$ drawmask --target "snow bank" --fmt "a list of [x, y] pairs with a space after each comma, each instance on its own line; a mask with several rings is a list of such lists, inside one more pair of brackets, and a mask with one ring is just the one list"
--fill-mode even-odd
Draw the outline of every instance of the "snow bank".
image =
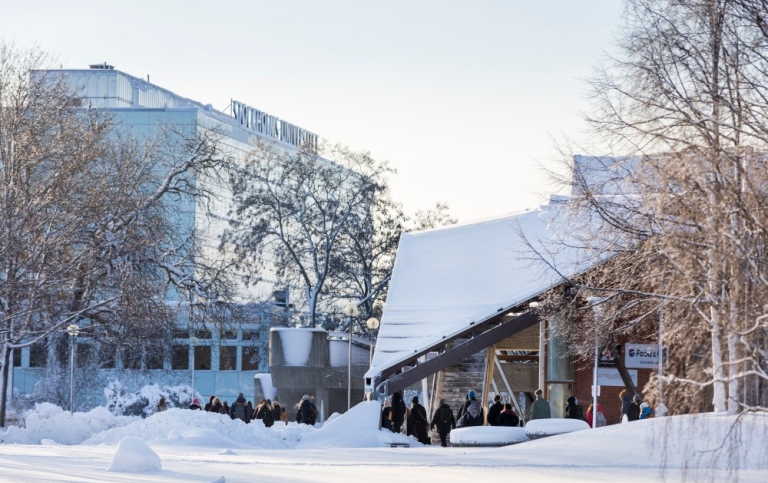
[[584, 421], [576, 419], [564, 419], [552, 418], [550, 419], [540, 419], [532, 420], [526, 423], [525, 430], [527, 437], [531, 440], [555, 435], [590, 429], [590, 426]]
[[450, 442], [452, 446], [499, 446], [520, 443], [528, 440], [525, 428], [517, 427], [480, 426], [478, 427], [468, 427], [455, 429], [450, 432]]
[[122, 439], [119, 443], [111, 464], [107, 470], [109, 472], [138, 473], [152, 471], [160, 471], [162, 468], [160, 457], [141, 439], [136, 437], [127, 437]]
[[304, 435], [298, 447], [302, 449], [337, 447], [387, 447], [394, 443], [422, 446], [416, 439], [401, 433], [393, 433], [388, 430], [379, 430], [379, 425], [381, 405], [378, 401], [366, 401], [358, 404], [343, 415], [328, 419], [321, 429]]

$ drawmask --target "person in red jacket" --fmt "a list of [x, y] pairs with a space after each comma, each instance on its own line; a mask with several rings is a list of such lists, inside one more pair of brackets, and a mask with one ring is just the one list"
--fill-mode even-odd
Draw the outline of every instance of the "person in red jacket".
[[[597, 427], [606, 426], [606, 419], [603, 412], [600, 404], [598, 402], [597, 407]], [[594, 408], [593, 404], [590, 404], [587, 410], [586, 417], [588, 424], [593, 428], [593, 412]]]

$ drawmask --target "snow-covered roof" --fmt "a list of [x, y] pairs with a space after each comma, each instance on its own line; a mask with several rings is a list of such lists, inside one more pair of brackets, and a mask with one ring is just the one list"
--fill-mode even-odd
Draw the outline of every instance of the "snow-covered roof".
[[385, 369], [410, 359], [413, 355], [504, 311], [514, 308], [564, 281], [564, 277], [576, 275], [599, 263], [605, 256], [594, 258], [593, 253], [579, 250], [569, 236], [584, 221], [584, 217], [574, 216], [566, 197], [553, 197], [550, 203], [537, 209], [479, 222], [405, 234], [401, 237], [371, 367], [365, 377], [374, 377]]

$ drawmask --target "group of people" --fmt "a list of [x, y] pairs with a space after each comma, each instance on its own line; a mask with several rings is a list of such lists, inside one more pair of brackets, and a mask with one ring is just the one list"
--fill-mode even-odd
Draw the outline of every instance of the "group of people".
[[[402, 394], [398, 392], [384, 402], [381, 414], [381, 427], [388, 430], [399, 434], [405, 424], [407, 435], [413, 435], [421, 444], [432, 445], [429, 430], [437, 430], [442, 446], [447, 446], [447, 438], [451, 430], [459, 427], [482, 426], [485, 422], [485, 416], [483, 407], [476, 398], [474, 391], [469, 391], [465, 401], [455, 414], [447, 403], [445, 399], [440, 399], [437, 407], [429, 420], [427, 416], [427, 411], [415, 395], [412, 399], [410, 407], [406, 407]], [[518, 426], [521, 420], [510, 403], [503, 404], [501, 397], [497, 395], [488, 412], [488, 424], [496, 426]]]
[[[653, 417], [653, 411], [647, 402], [643, 402], [639, 394], [634, 395], [623, 389], [619, 395], [622, 405], [622, 422], [627, 421], [634, 421]], [[567, 404], [565, 408], [565, 418], [585, 420], [592, 427], [595, 422], [597, 427], [605, 426], [607, 421], [600, 403], [595, 409], [594, 404], [590, 404], [585, 414], [582, 407], [575, 396], [572, 396], [567, 399]], [[535, 393], [536, 399], [533, 404], [531, 410], [531, 419], [542, 419], [551, 417], [551, 412], [549, 402], [544, 399], [542, 390], [538, 389]]]
[[278, 421], [288, 424], [288, 418], [285, 407], [278, 401], [272, 401], [268, 399], [262, 399], [254, 409], [252, 401], [247, 401], [241, 392], [233, 404], [230, 406], [224, 401], [214, 395], [210, 396], [209, 400], [204, 406], [200, 407], [200, 400], [196, 397], [192, 399], [189, 409], [194, 410], [200, 410], [227, 415], [232, 419], [239, 419], [246, 423], [259, 419], [267, 427], [271, 427]]

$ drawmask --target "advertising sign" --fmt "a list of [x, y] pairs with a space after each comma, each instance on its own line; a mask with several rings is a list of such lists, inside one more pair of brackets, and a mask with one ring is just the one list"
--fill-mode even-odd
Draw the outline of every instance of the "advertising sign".
[[[598, 386], [625, 386], [620, 376], [618, 369], [612, 368], [602, 368], [598, 367]], [[634, 385], [637, 385], [637, 370], [627, 370]]]
[[659, 346], [652, 344], [626, 344], [625, 349], [625, 366], [628, 368], [653, 369], [658, 367]]

